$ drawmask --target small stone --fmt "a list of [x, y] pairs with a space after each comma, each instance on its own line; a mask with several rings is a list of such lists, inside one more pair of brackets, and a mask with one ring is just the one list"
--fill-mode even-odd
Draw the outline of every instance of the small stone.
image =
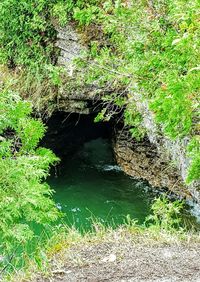
[[114, 254], [110, 254], [109, 256], [102, 259], [102, 262], [112, 262], [116, 261], [116, 255]]

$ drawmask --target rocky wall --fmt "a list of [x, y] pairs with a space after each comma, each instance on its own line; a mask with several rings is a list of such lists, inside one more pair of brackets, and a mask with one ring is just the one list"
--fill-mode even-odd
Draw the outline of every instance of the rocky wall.
[[132, 138], [128, 131], [123, 130], [116, 133], [114, 144], [114, 149], [115, 155], [117, 162], [123, 170], [127, 174], [135, 178], [147, 180], [151, 185], [152, 187], [161, 188], [166, 188], [175, 194], [179, 195], [183, 198], [191, 199], [191, 194], [183, 183], [182, 179], [178, 171], [176, 166], [168, 161], [164, 156], [160, 154], [155, 144], [151, 143], [147, 137], [140, 141], [139, 142]]
[[[191, 159], [187, 155], [186, 149], [188, 144], [190, 140], [189, 137], [186, 137], [181, 140], [177, 139], [176, 140], [172, 140], [168, 138], [162, 133], [162, 129], [159, 125], [155, 123], [155, 120], [153, 114], [149, 109], [149, 105], [147, 100], [142, 98], [142, 95], [136, 93], [132, 93], [130, 102], [135, 103], [138, 111], [142, 114], [143, 120], [143, 126], [145, 127], [149, 140], [157, 149], [158, 153], [162, 159], [166, 160], [169, 163], [173, 163], [173, 166], [176, 167], [178, 173], [181, 177], [182, 181], [185, 183], [187, 176], [187, 172], [189, 168]], [[189, 185], [187, 185], [187, 189], [197, 203], [200, 204], [200, 181], [196, 181]]]

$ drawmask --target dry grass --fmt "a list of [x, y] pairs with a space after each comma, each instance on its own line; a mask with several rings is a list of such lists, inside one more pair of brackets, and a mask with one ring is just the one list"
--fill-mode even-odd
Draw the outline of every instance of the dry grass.
[[[198, 233], [192, 234], [180, 232], [173, 232], [159, 231], [153, 228], [144, 228], [133, 225], [122, 226], [115, 230], [111, 228], [107, 228], [95, 223], [94, 232], [82, 235], [75, 229], [64, 229], [58, 234], [51, 238], [46, 247], [46, 260], [44, 259], [42, 267], [39, 269], [35, 263], [30, 262], [28, 268], [15, 273], [15, 275], [4, 281], [16, 281], [20, 282], [31, 281], [111, 281], [129, 281], [125, 279], [131, 278], [135, 281], [143, 281], [142, 278], [149, 279], [149, 272], [152, 267], [152, 278], [157, 275], [162, 279], [167, 277], [172, 279], [174, 274], [174, 280], [168, 281], [196, 281], [194, 280], [183, 280], [186, 278], [195, 278], [198, 274], [200, 278], [200, 267], [198, 267], [200, 259], [200, 237]], [[176, 268], [180, 270], [177, 277], [174, 272]], [[144, 267], [147, 262], [148, 268]], [[175, 278], [179, 279], [181, 277], [182, 280], [176, 280]], [[183, 275], [180, 276], [182, 270]]]

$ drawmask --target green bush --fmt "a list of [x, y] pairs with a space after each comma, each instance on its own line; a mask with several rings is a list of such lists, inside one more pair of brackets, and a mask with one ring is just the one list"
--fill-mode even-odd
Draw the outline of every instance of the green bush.
[[193, 137], [188, 146], [188, 155], [191, 159], [191, 165], [190, 165], [187, 177], [187, 183], [190, 183], [195, 180], [200, 179], [200, 136], [198, 135]]
[[176, 229], [182, 230], [180, 225], [181, 221], [181, 212], [183, 208], [183, 202], [177, 200], [173, 202], [169, 200], [164, 196], [165, 197], [160, 197], [155, 199], [151, 207], [152, 214], [147, 217], [146, 220], [147, 225], [151, 228], [155, 228], [160, 230], [173, 231]]
[[34, 237], [34, 224], [44, 225], [54, 221], [58, 218], [59, 213], [51, 197], [53, 192], [45, 181], [49, 170], [50, 166], [58, 161], [58, 158], [48, 149], [38, 147], [38, 144], [45, 132], [45, 128], [41, 121], [34, 119], [30, 116], [31, 112], [31, 106], [28, 102], [22, 101], [17, 93], [6, 90], [0, 91], [0, 215], [1, 219], [0, 224], [0, 253], [7, 255], [17, 247], [21, 245], [24, 245]]
[[[2, 0], [0, 4], [0, 27], [1, 25], [0, 34], [0, 63], [8, 64], [10, 67], [23, 66], [27, 67], [33, 71], [37, 71], [38, 68], [44, 68], [45, 64], [56, 63], [56, 57], [55, 44], [56, 36], [55, 25], [60, 24], [64, 25], [72, 17], [72, 12], [74, 9], [74, 16], [80, 19], [82, 18], [84, 23], [90, 21], [90, 14], [93, 14], [93, 9], [99, 9], [91, 5], [100, 1], [75, 1], [71, 0], [67, 1], [61, 0], [38, 0], [40, 1], [32, 0]], [[89, 12], [83, 17], [78, 15], [78, 9], [83, 7], [85, 4]]]

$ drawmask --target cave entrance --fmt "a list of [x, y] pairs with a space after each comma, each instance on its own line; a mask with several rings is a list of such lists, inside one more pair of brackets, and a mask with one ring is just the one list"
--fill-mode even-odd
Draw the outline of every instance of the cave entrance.
[[107, 139], [111, 139], [112, 135], [112, 124], [108, 122], [102, 122], [94, 123], [95, 114], [86, 115], [73, 113], [71, 114], [63, 112], [57, 112], [52, 115], [52, 117], [48, 120], [47, 125], [48, 129], [45, 137], [43, 141], [43, 146], [47, 147], [52, 149], [56, 155], [63, 159], [67, 156], [71, 155], [82, 145], [86, 142], [100, 138]]
[[150, 204], [153, 198], [151, 190], [147, 184], [129, 177], [123, 173], [113, 157], [112, 140], [113, 127], [112, 123], [106, 122], [94, 123], [94, 115], [81, 115], [58, 112], [53, 115], [49, 120], [47, 124], [48, 130], [43, 142], [43, 145], [51, 149], [61, 158], [61, 162], [56, 169], [53, 170], [51, 176], [48, 180], [49, 184], [56, 192], [54, 196], [57, 206], [66, 214], [65, 219], [67, 224], [86, 229], [90, 228], [92, 220], [96, 217], [102, 224], [117, 225], [124, 223], [127, 213], [133, 218], [137, 218], [141, 224], [149, 213]]

